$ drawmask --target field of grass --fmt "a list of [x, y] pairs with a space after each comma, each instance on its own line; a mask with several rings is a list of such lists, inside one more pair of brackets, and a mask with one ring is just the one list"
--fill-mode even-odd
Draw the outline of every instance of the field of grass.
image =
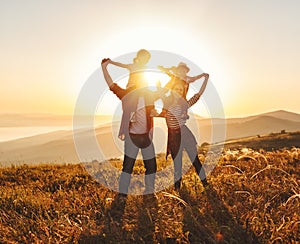
[[253, 137], [243, 138], [235, 140], [227, 140], [224, 146], [229, 149], [234, 149], [251, 148], [255, 150], [264, 149], [268, 151], [276, 150], [284, 148], [288, 148], [289, 149], [296, 146], [300, 147], [300, 131], [292, 132], [287, 132], [283, 131], [279, 133], [272, 133], [264, 135], [258, 135]]
[[[110, 190], [97, 183], [86, 171], [82, 165], [49, 165], [12, 167], [0, 169], [0, 243], [300, 243], [300, 148], [295, 148], [269, 151], [245, 149], [226, 149], [220, 159], [218, 164], [208, 178], [211, 187], [204, 190], [193, 169], [189, 170], [183, 178], [183, 187], [178, 193], [171, 187], [157, 193], [155, 199], [151, 195], [143, 196], [129, 196], [122, 209], [122, 202], [116, 199], [117, 193]], [[157, 161], [161, 168], [165, 163], [162, 154]], [[142, 165], [138, 162], [134, 170], [140, 173]], [[113, 160], [115, 165], [120, 165], [120, 161]], [[205, 157], [205, 152], [201, 153], [200, 158]]]

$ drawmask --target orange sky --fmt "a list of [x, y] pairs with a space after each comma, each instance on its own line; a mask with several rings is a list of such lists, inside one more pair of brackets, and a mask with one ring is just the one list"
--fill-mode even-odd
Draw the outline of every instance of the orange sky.
[[105, 57], [113, 58], [142, 48], [172, 52], [185, 57], [198, 65], [204, 71], [210, 74], [210, 80], [216, 88], [222, 101], [226, 116], [235, 117], [282, 109], [300, 113], [299, 79], [300, 75], [300, 22], [298, 13], [300, 2], [291, 0], [285, 1], [240, 1], [236, 0], [224, 1], [171, 1], [122, 1], [32, 1], [12, 1], [0, 1], [0, 51], [1, 55], [0, 64], [0, 113], [39, 113], [72, 114], [78, 94], [87, 79], [100, 65], [100, 60]]

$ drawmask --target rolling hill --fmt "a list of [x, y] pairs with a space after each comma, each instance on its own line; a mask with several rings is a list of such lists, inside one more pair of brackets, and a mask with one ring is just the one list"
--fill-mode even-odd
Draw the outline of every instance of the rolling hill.
[[[0, 143], [0, 164], [3, 166], [13, 164], [33, 163], [67, 162], [77, 162], [79, 161], [74, 144], [73, 131], [69, 131], [63, 130], [19, 139]], [[290, 112], [281, 110], [263, 114], [241, 118], [232, 118], [226, 119], [226, 140], [230, 140], [254, 136], [256, 137], [272, 133], [278, 133], [284, 130], [287, 132], [300, 131], [300, 115]], [[99, 145], [105, 158], [122, 157], [123, 143], [117, 139], [118, 124], [111, 125], [107, 124], [102, 124], [95, 129], [95, 134]], [[191, 129], [196, 137], [199, 145], [204, 142], [215, 143], [219, 141], [211, 141], [211, 135], [212, 123], [221, 123], [225, 121], [218, 119], [210, 119], [196, 117], [196, 123], [192, 123]], [[163, 119], [155, 119], [157, 126], [154, 136], [154, 142], [157, 153], [165, 151], [166, 137], [165, 124]], [[83, 157], [86, 161], [94, 159], [90, 153], [91, 147], [90, 138], [91, 132], [83, 129], [81, 132], [80, 143], [83, 147]], [[295, 140], [295, 146], [300, 146], [300, 141]], [[282, 147], [285, 146], [283, 141]]]

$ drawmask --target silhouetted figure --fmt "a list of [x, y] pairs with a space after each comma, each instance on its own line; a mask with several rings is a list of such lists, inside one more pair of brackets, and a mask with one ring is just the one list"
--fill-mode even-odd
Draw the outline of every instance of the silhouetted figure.
[[125, 64], [118, 62], [117, 62], [110, 60], [110, 64], [112, 64], [122, 68], [126, 68], [129, 72], [129, 77], [128, 82], [126, 86], [128, 88], [137, 84], [135, 83], [144, 80], [143, 74], [147, 67], [146, 65], [150, 59], [151, 55], [148, 51], [144, 49], [140, 49], [137, 53], [135, 58], [133, 59], [133, 63], [129, 64]]
[[190, 83], [194, 82], [199, 79], [206, 76], [205, 72], [196, 76], [188, 76], [187, 74], [190, 70], [188, 66], [185, 63], [181, 62], [175, 67], [175, 66], [170, 67], [172, 68], [167, 68], [162, 66], [158, 66], [159, 69], [164, 72], [171, 78], [169, 82], [167, 83], [165, 87], [169, 89], [170, 89], [177, 83], [183, 83], [184, 85], [184, 98], [186, 98], [186, 95], [188, 91], [189, 85]]
[[145, 176], [145, 189], [144, 194], [149, 194], [154, 192], [154, 184], [156, 169], [157, 168], [154, 147], [152, 142], [153, 134], [153, 117], [151, 116], [151, 112], [154, 107], [154, 101], [160, 98], [161, 93], [151, 91], [147, 88], [145, 79], [140, 76], [138, 78], [132, 79], [126, 89], [121, 88], [118, 84], [114, 83], [107, 70], [107, 65], [112, 62], [110, 59], [102, 59], [102, 68], [105, 79], [110, 89], [122, 102], [122, 107], [123, 111], [119, 133], [119, 138], [124, 141], [124, 157], [122, 171], [119, 182], [119, 192], [126, 197], [128, 192], [131, 176], [138, 152], [141, 149], [144, 165], [146, 169]]
[[194, 95], [191, 99], [187, 100], [185, 98], [185, 81], [177, 81], [173, 84], [171, 88], [171, 92], [170, 96], [162, 98], [163, 102], [166, 112], [165, 117], [168, 129], [168, 137], [167, 152], [166, 157], [171, 154], [174, 164], [174, 171], [175, 189], [179, 190], [180, 189], [182, 174], [182, 153], [184, 149], [185, 149], [194, 167], [204, 186], [208, 184], [206, 180], [206, 176], [204, 170], [201, 171], [202, 165], [198, 157], [197, 147], [197, 143], [195, 138], [191, 131], [186, 125], [186, 121], [188, 117], [187, 112], [189, 108], [199, 100], [205, 89], [208, 81], [209, 76], [208, 74], [204, 74], [205, 79], [199, 92]]

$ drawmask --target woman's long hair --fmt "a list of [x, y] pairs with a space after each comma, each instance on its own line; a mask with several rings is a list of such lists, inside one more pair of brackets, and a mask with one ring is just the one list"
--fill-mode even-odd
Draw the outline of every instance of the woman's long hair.
[[[171, 84], [169, 90], [170, 88], [171, 93], [170, 94], [165, 101], [165, 108], [168, 109], [171, 105], [175, 103], [175, 101], [178, 101], [182, 106], [187, 107], [186, 92], [186, 82], [176, 77], [177, 78], [172, 78], [174, 79]], [[181, 84], [184, 89], [183, 96], [180, 98], [176, 100], [175, 99], [173, 91], [175, 86], [179, 84], [180, 86]]]

